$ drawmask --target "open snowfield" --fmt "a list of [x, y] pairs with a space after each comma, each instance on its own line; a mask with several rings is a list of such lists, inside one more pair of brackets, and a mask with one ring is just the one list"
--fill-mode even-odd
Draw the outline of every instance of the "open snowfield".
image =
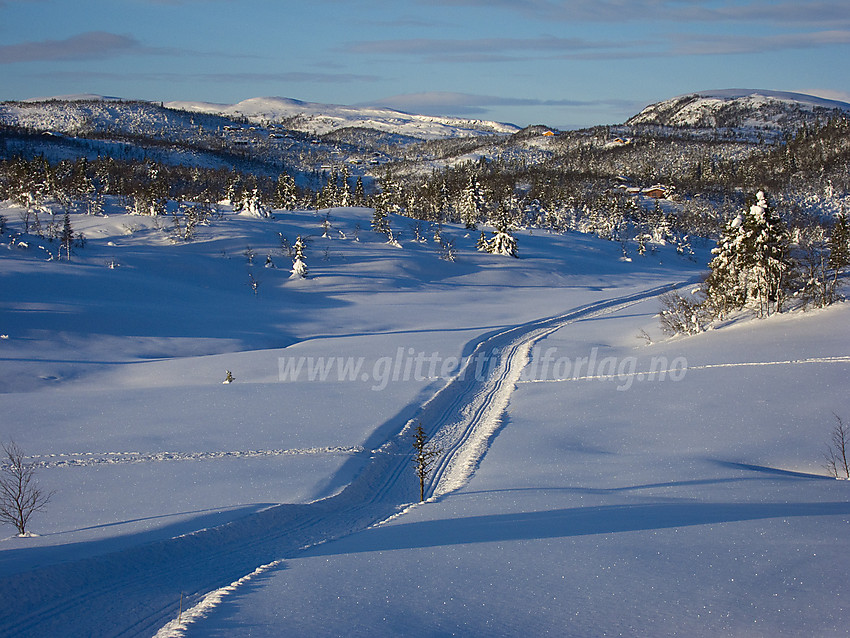
[[[836, 413], [849, 420], [850, 324], [847, 307], [734, 323], [695, 337], [668, 339], [657, 328], [658, 294], [669, 284], [694, 280], [702, 266], [680, 258], [670, 246], [624, 262], [619, 245], [576, 234], [517, 233], [521, 260], [476, 253], [475, 234], [447, 225], [459, 251], [456, 263], [442, 261], [433, 242], [413, 242], [408, 219], [393, 218], [403, 247], [388, 246], [369, 230], [370, 209], [331, 209], [331, 237], [322, 237], [322, 214], [278, 212], [276, 221], [231, 215], [199, 229], [196, 241], [174, 244], [168, 235], [170, 221], [125, 215], [112, 208], [108, 217], [72, 216], [73, 227], [89, 238], [70, 263], [44, 260], [58, 246], [26, 237], [0, 240], [0, 439], [14, 439], [39, 467], [37, 478], [56, 495], [30, 525], [37, 538], [15, 538], [12, 526], [0, 527], [0, 636], [282, 636], [388, 635], [751, 636], [847, 635], [850, 625], [846, 587], [850, 483], [825, 478], [821, 460]], [[419, 419], [445, 452], [429, 485], [430, 502], [419, 506], [406, 423]], [[310, 236], [307, 280], [292, 280], [278, 234]], [[16, 209], [3, 206], [13, 232], [21, 229]]]
[[654, 357], [686, 357], [691, 368], [681, 380], [638, 381], [627, 391], [618, 379], [519, 383], [503, 426], [476, 474], [465, 487], [379, 527], [309, 550], [234, 594], [186, 635], [194, 636], [357, 635], [762, 636], [847, 635], [846, 560], [849, 507], [846, 483], [823, 478], [819, 460], [832, 406], [846, 410], [847, 361], [728, 367], [727, 362], [759, 362], [832, 356], [849, 342], [844, 308], [811, 316], [735, 327], [683, 341], [636, 349], [629, 341], [636, 327], [651, 324], [655, 304], [648, 302], [601, 321], [569, 326], [538, 346], [558, 348], [559, 356], [589, 356], [587, 344], [597, 344], [603, 356], [636, 356], [643, 366]]

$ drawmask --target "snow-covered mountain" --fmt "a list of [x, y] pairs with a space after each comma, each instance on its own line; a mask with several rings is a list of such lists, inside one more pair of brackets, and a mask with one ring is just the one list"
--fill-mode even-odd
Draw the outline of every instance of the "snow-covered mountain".
[[[463, 140], [471, 138], [507, 137], [520, 130], [514, 125], [482, 121], [408, 114], [384, 108], [357, 107], [317, 104], [282, 98], [257, 98], [230, 105], [189, 102], [162, 103], [143, 100], [126, 100], [89, 94], [76, 94], [0, 103], [0, 125], [27, 134], [24, 138], [5, 142], [9, 153], [42, 154], [54, 161], [80, 156], [117, 155], [123, 158], [149, 157], [163, 162], [214, 167], [240, 165], [240, 169], [276, 173], [284, 165], [295, 171], [310, 171], [337, 161], [342, 154], [356, 165], [363, 167], [398, 158], [388, 148], [402, 149], [407, 144], [425, 140]], [[253, 162], [250, 170], [244, 163]]]
[[335, 105], [307, 102], [281, 97], [257, 97], [231, 105], [180, 101], [164, 103], [168, 108], [234, 117], [244, 117], [255, 123], [284, 123], [290, 128], [318, 135], [348, 127], [360, 127], [426, 139], [514, 133], [521, 129], [514, 125], [490, 121], [411, 114], [380, 107]]
[[90, 130], [125, 129], [133, 133], [182, 124], [184, 119], [191, 127], [196, 124], [191, 115], [205, 115], [227, 120], [246, 119], [255, 124], [280, 124], [291, 130], [320, 135], [346, 128], [356, 127], [426, 140], [515, 133], [521, 129], [515, 125], [489, 121], [410, 114], [385, 108], [320, 104], [279, 97], [248, 99], [233, 105], [217, 104], [193, 101], [153, 102], [85, 94], [30, 99], [18, 102], [0, 103], [0, 123], [37, 130], [50, 130], [73, 134], [85, 133]]
[[648, 106], [639, 113], [627, 121], [627, 125], [646, 125], [707, 128], [746, 128], [794, 130], [803, 124], [825, 119], [835, 115], [850, 113], [850, 104], [798, 93], [747, 89], [728, 89], [701, 92], [678, 96]]

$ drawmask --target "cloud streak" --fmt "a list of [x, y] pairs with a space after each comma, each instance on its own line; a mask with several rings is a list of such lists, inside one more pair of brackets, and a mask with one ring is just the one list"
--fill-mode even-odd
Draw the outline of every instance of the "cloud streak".
[[194, 76], [210, 81], [239, 82], [249, 83], [254, 82], [261, 82], [338, 83], [376, 82], [380, 80], [379, 76], [367, 74], [312, 72], [307, 71], [301, 72], [255, 73], [226, 73], [204, 74]]
[[729, 0], [709, 4], [703, 0], [630, 0], [626, 2], [615, 0], [428, 0], [429, 4], [463, 7], [499, 8], [520, 13], [533, 19], [578, 22], [603, 22], [614, 23], [637, 22], [743, 22], [785, 24], [827, 24], [850, 23], [850, 5], [844, 0], [828, 0], [781, 2], [770, 0], [759, 0], [748, 2]]
[[669, 33], [651, 40], [593, 41], [581, 38], [564, 38], [548, 36], [522, 39], [512, 38], [449, 39], [437, 38], [399, 39], [355, 42], [345, 45], [342, 50], [348, 55], [401, 56], [417, 57], [428, 62], [459, 63], [494, 63], [537, 60], [621, 60], [662, 57], [671, 55], [690, 56], [753, 54], [786, 50], [811, 49], [850, 44], [850, 30], [833, 29], [822, 31], [744, 36], [723, 34]]
[[45, 40], [0, 46], [0, 64], [7, 64], [38, 61], [56, 61], [89, 60], [121, 55], [144, 49], [136, 39], [128, 35], [122, 35], [101, 31], [91, 31], [60, 40]]
[[816, 32], [791, 34], [783, 34], [745, 38], [719, 35], [705, 36], [677, 36], [672, 52], [677, 55], [718, 55], [763, 53], [773, 51], [820, 48], [829, 46], [850, 44], [850, 30], [832, 30]]
[[543, 36], [538, 38], [488, 38], [466, 39], [440, 39], [420, 38], [354, 42], [344, 46], [343, 51], [347, 54], [389, 55], [394, 56], [403, 55], [418, 56], [432, 61], [465, 62], [502, 62], [523, 59], [537, 55], [559, 56], [597, 51], [621, 51], [650, 45], [643, 41], [591, 41], [580, 38], [566, 38], [550, 36]]
[[296, 72], [258, 73], [197, 73], [191, 74], [168, 72], [117, 73], [92, 71], [63, 71], [32, 74], [36, 77], [46, 79], [60, 79], [80, 81], [106, 80], [107, 81], [184, 83], [189, 80], [216, 83], [242, 84], [271, 83], [320, 83], [337, 84], [372, 82], [380, 80], [379, 76], [357, 74]]
[[223, 57], [245, 59], [264, 59], [261, 55], [238, 53], [231, 51], [198, 51], [174, 47], [153, 47], [144, 45], [134, 36], [127, 34], [117, 34], [105, 31], [91, 31], [61, 39], [53, 39], [7, 45], [0, 45], [0, 64], [8, 64], [32, 62], [88, 61], [109, 59], [127, 55], [145, 55], [181, 57], [188, 55], [203, 57]]

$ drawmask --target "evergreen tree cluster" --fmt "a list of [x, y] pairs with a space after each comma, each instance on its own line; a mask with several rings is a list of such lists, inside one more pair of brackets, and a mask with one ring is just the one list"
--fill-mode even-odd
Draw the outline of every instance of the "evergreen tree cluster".
[[353, 187], [350, 172], [347, 166], [343, 166], [341, 170], [332, 169], [324, 186], [316, 195], [316, 208], [321, 209], [336, 207], [361, 207], [367, 205], [362, 176], [358, 176]]
[[789, 290], [794, 263], [792, 259], [788, 229], [768, 201], [763, 191], [759, 191], [753, 204], [727, 224], [713, 252], [714, 257], [709, 265], [711, 272], [706, 282], [706, 295], [721, 316], [729, 309], [738, 309], [748, 306], [753, 306], [761, 317], [781, 311], [785, 296]]
[[268, 217], [271, 206], [291, 210], [300, 206], [309, 207], [314, 204], [314, 195], [310, 190], [297, 187], [293, 176], [283, 171], [275, 181], [267, 177], [224, 168], [218, 169], [163, 164], [151, 161], [129, 161], [110, 158], [64, 160], [52, 164], [42, 157], [31, 159], [16, 157], [9, 160], [0, 160], [0, 199], [10, 199], [25, 209], [46, 211], [48, 202], [74, 213], [100, 214], [103, 210], [105, 195], [115, 196], [132, 213], [146, 215], [163, 215], [168, 213], [168, 202], [192, 202], [209, 208], [222, 201], [230, 202], [236, 211], [260, 217]]
[[727, 222], [713, 250], [707, 279], [689, 298], [672, 291], [662, 298], [661, 323], [666, 332], [691, 334], [702, 331], [715, 320], [725, 318], [730, 312], [748, 309], [763, 317], [783, 311], [792, 300], [802, 305], [826, 306], [840, 299], [837, 289], [839, 277], [850, 265], [850, 223], [843, 212], [836, 216], [828, 230], [819, 225], [791, 232], [763, 191], [759, 191], [749, 206]]

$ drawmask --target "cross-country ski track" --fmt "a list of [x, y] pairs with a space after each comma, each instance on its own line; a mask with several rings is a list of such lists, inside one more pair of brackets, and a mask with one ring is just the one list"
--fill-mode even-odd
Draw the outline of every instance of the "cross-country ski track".
[[[669, 291], [670, 284], [581, 306], [563, 314], [530, 322], [490, 335], [479, 342], [457, 373], [404, 423], [399, 423], [397, 432], [374, 452], [362, 472], [340, 493], [311, 503], [276, 505], [219, 526], [176, 537], [74, 561], [47, 565], [1, 579], [4, 596], [0, 604], [0, 636], [182, 636], [186, 623], [225, 594], [264, 570], [285, 569], [285, 561], [305, 548], [358, 531], [398, 515], [418, 500], [418, 488], [412, 468], [411, 428], [420, 422], [441, 454], [426, 485], [426, 497], [437, 498], [465, 485], [480, 462], [500, 426], [500, 418], [527, 362], [531, 348], [538, 341], [572, 322], [608, 314]], [[473, 361], [482, 356], [493, 362], [485, 376], [472, 372]], [[182, 610], [182, 623], [175, 622]]]

